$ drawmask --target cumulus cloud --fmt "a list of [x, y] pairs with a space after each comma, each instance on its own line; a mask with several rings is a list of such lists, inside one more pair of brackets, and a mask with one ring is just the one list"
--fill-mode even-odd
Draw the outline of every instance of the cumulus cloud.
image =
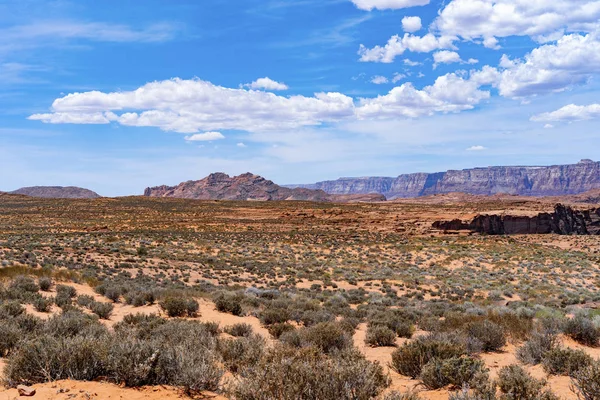
[[388, 94], [369, 99], [360, 99], [357, 111], [357, 116], [362, 119], [373, 118], [398, 117], [405, 117], [414, 118], [439, 112], [445, 113], [462, 111], [471, 109], [480, 102], [490, 97], [490, 92], [479, 90], [480, 84], [476, 81], [460, 77], [453, 73], [438, 77], [433, 85], [427, 86], [421, 90], [416, 89], [411, 83], [406, 83], [392, 89]]
[[364, 10], [370, 11], [374, 9], [384, 10], [387, 9], [399, 9], [425, 5], [429, 4], [430, 0], [350, 0], [355, 4], [357, 8]]
[[242, 142], [239, 142], [236, 145], [237, 147], [244, 148], [248, 146], [246, 144]]
[[396, 57], [400, 56], [407, 51], [423, 53], [428, 53], [440, 49], [456, 49], [453, 44], [457, 37], [445, 36], [437, 37], [430, 33], [423, 36], [418, 36], [407, 33], [402, 37], [396, 35], [392, 36], [388, 41], [386, 45], [382, 46], [378, 45], [370, 49], [361, 44], [359, 49], [360, 61], [365, 62], [371, 62], [392, 63]]
[[443, 51], [439, 51], [433, 54], [434, 62], [434, 69], [440, 64], [449, 64], [453, 63], [470, 64], [474, 64], [478, 63], [478, 60], [472, 58], [466, 61], [463, 60], [457, 52], [444, 50]]
[[265, 78], [260, 78], [253, 82], [243, 86], [252, 89], [259, 90], [261, 89], [275, 91], [282, 91], [290, 89], [286, 84], [279, 82], [273, 80], [268, 77], [263, 77]]
[[392, 82], [395, 83], [396, 83], [405, 78], [406, 78], [406, 75], [401, 73], [396, 73], [393, 75]]
[[186, 136], [184, 140], [192, 142], [201, 141], [211, 141], [225, 139], [225, 136], [219, 132], [213, 131], [212, 132], [208, 132], [195, 134], [190, 136]]
[[417, 31], [421, 29], [422, 25], [421, 18], [417, 16], [412, 16], [414, 17], [404, 17], [402, 20], [402, 26], [404, 31], [407, 32], [412, 33]]
[[484, 38], [487, 47], [495, 48], [498, 44], [492, 40], [496, 37], [521, 36], [531, 36], [541, 41], [550, 39], [555, 32], [592, 32], [600, 28], [600, 0], [554, 0], [550, 1], [536, 0], [532, 1], [522, 0], [452, 0], [443, 8], [434, 22], [431, 26], [444, 35], [453, 35], [468, 39]]
[[33, 115], [29, 118], [49, 123], [107, 123], [115, 121], [122, 125], [157, 127], [163, 130], [185, 133], [196, 133], [200, 131], [235, 129], [249, 131], [256, 131], [276, 129], [288, 129], [334, 121], [354, 115], [354, 106], [352, 98], [339, 93], [316, 93], [314, 97], [296, 96], [284, 97], [267, 92], [227, 88], [197, 79], [185, 80], [177, 78], [169, 80], [152, 82], [132, 91], [106, 93], [97, 91], [70, 94], [54, 101], [52, 105], [52, 113], [38, 114]]
[[371, 83], [378, 84], [385, 84], [389, 82], [388, 78], [383, 76], [378, 75], [373, 77], [372, 76]]
[[482, 151], [487, 149], [483, 146], [479, 145], [474, 145], [476, 146], [472, 146], [466, 149], [466, 151]]
[[585, 106], [570, 104], [555, 111], [536, 115], [531, 118], [532, 121], [541, 122], [566, 122], [588, 120], [600, 118], [600, 104], [592, 104]]
[[598, 33], [584, 35], [576, 34], [566, 35], [554, 44], [544, 45], [533, 50], [522, 59], [516, 59], [512, 60], [505, 55], [499, 65], [503, 69], [499, 89], [501, 95], [509, 97], [523, 97], [565, 90], [571, 85], [585, 83], [593, 74], [600, 73], [600, 42]]

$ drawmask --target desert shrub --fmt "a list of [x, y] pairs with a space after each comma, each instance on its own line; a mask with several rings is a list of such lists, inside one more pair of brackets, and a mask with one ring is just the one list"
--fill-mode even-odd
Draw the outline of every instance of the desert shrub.
[[180, 297], [166, 297], [163, 301], [159, 302], [160, 307], [166, 312], [169, 317], [182, 317], [186, 315], [192, 317], [196, 316], [198, 311], [199, 305], [197, 301], [193, 299], [187, 299]]
[[119, 303], [122, 293], [121, 289], [117, 287], [113, 286], [108, 286], [104, 291], [104, 296], [115, 303]]
[[592, 363], [592, 364], [573, 373], [572, 382], [572, 390], [577, 394], [579, 399], [584, 400], [595, 400], [600, 399], [600, 362], [596, 361]]
[[565, 375], [570, 376], [581, 369], [591, 365], [593, 361], [592, 357], [581, 350], [555, 348], [546, 353], [542, 362], [545, 372], [552, 375]]
[[32, 303], [36, 311], [46, 313], [50, 311], [53, 302], [49, 299], [47, 299], [42, 296], [35, 298]]
[[95, 301], [93, 296], [88, 295], [79, 295], [76, 300], [76, 301], [79, 306], [89, 308], [91, 304]]
[[482, 349], [484, 352], [497, 351], [506, 345], [506, 336], [502, 327], [497, 324], [487, 320], [482, 320], [480, 321], [475, 321], [468, 324], [465, 329], [468, 335], [475, 338], [482, 343]]
[[71, 337], [87, 332], [96, 332], [100, 335], [106, 330], [102, 325], [98, 323], [97, 318], [75, 310], [73, 311], [64, 312], [59, 315], [52, 316], [45, 324], [45, 332], [50, 335], [58, 338]]
[[439, 340], [431, 336], [426, 336], [418, 338], [412, 342], [407, 343], [395, 350], [392, 354], [391, 368], [400, 374], [415, 379], [421, 374], [423, 366], [431, 360], [435, 358], [442, 360], [461, 356], [466, 353], [464, 346], [447, 340]]
[[581, 315], [578, 315], [567, 321], [564, 328], [564, 333], [571, 338], [581, 344], [594, 347], [597, 346], [600, 338], [600, 331], [596, 328], [591, 320]]
[[419, 377], [425, 386], [429, 389], [434, 390], [450, 385], [454, 387], [459, 387], [470, 384], [474, 377], [479, 373], [486, 371], [484, 363], [480, 360], [469, 357], [454, 357], [448, 359], [442, 360], [435, 358], [429, 361], [423, 368]]
[[25, 308], [16, 300], [10, 300], [0, 304], [0, 320], [7, 318], [13, 317], [17, 317], [25, 312]]
[[40, 288], [37, 284], [33, 278], [26, 276], [21, 275], [16, 277], [10, 284], [8, 289], [16, 293], [24, 293], [22, 292], [31, 293], [37, 293]]
[[40, 290], [44, 291], [45, 292], [49, 291], [52, 286], [52, 281], [50, 278], [46, 277], [42, 277], [38, 279], [38, 283]]
[[43, 330], [44, 326], [44, 322], [42, 319], [30, 314], [22, 314], [12, 320], [23, 332], [29, 335], [34, 335], [39, 333]]
[[236, 337], [245, 337], [249, 336], [253, 333], [253, 329], [251, 325], [244, 323], [237, 323], [235, 324], [230, 326], [224, 327], [224, 331], [229, 334]]
[[421, 400], [420, 396], [415, 392], [414, 391], [404, 392], [406, 393], [401, 393], [397, 391], [392, 391], [387, 393], [383, 396], [381, 400]]
[[365, 341], [366, 344], [376, 347], [381, 346], [396, 346], [396, 333], [387, 327], [388, 326], [373, 325], [368, 326]]
[[502, 368], [499, 372], [497, 383], [501, 393], [500, 400], [559, 400], [556, 396], [544, 388], [546, 383], [542, 380], [538, 380], [532, 377], [529, 373], [519, 366], [515, 365], [511, 365]]
[[414, 332], [414, 317], [398, 312], [398, 310], [388, 310], [377, 312], [368, 317], [368, 322], [369, 326], [385, 326], [396, 333], [400, 337], [411, 338]]
[[218, 311], [232, 314], [238, 316], [242, 315], [242, 297], [238, 295], [230, 293], [219, 293], [214, 299], [215, 305]]
[[303, 345], [316, 347], [326, 354], [353, 346], [352, 337], [341, 327], [339, 323], [333, 322], [324, 322], [298, 331]]
[[60, 292], [62, 293], [57, 293], [54, 299], [54, 303], [64, 311], [66, 311], [70, 309], [72, 305], [72, 299], [69, 295], [68, 293]]
[[235, 373], [244, 368], [256, 365], [264, 354], [266, 342], [260, 335], [250, 335], [252, 336], [233, 339], [226, 339], [218, 341], [218, 348], [224, 363], [228, 370]]
[[65, 296], [71, 299], [75, 298], [77, 294], [77, 292], [75, 288], [71, 286], [60, 284], [56, 286], [56, 290], [57, 296]]
[[535, 332], [528, 341], [525, 342], [517, 351], [517, 357], [522, 363], [526, 364], [537, 365], [543, 360], [547, 353], [556, 348], [558, 344], [558, 339], [557, 335], [551, 332]]
[[361, 353], [354, 349], [342, 351], [330, 358], [322, 354], [319, 350], [312, 348], [297, 349], [284, 346], [277, 346], [268, 351], [255, 366], [243, 369], [240, 373], [240, 380], [233, 386], [231, 396], [238, 400], [287, 399], [311, 400], [324, 399], [355, 400], [365, 400], [375, 398], [389, 383], [389, 379], [383, 372], [382, 367], [378, 364], [367, 361]]
[[114, 308], [113, 304], [94, 301], [89, 306], [90, 310], [100, 318], [103, 319], [109, 319], [111, 314], [112, 314]]
[[295, 330], [295, 328], [292, 324], [288, 323], [276, 323], [274, 324], [268, 325], [267, 329], [268, 329], [269, 332], [274, 338], [278, 339], [282, 336], [281, 335], [287, 332]]
[[287, 322], [290, 318], [290, 314], [288, 310], [283, 308], [268, 307], [260, 312], [259, 318], [264, 325], [270, 325], [278, 323], [283, 323]]
[[4, 357], [8, 355], [17, 345], [21, 339], [23, 335], [21, 329], [17, 326], [15, 322], [11, 320], [12, 321], [3, 321], [0, 325], [0, 357]]

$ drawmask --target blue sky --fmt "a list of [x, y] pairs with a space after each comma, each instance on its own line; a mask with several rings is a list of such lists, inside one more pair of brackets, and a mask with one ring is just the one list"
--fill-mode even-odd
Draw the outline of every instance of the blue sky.
[[215, 171], [237, 174], [249, 171], [281, 183], [305, 183], [345, 176], [392, 176], [412, 172], [428, 172], [493, 165], [541, 165], [577, 162], [580, 158], [600, 159], [600, 83], [600, 0], [555, 0], [551, 2], [526, 0], [325, 0], [79, 1], [0, 1], [0, 191], [33, 185], [78, 185], [110, 196], [142, 193], [145, 187], [201, 178]]

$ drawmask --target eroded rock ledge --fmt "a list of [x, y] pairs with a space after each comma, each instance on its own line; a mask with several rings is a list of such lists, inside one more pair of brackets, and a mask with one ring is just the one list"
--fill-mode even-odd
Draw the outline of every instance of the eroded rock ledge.
[[467, 230], [472, 232], [492, 235], [531, 234], [536, 234], [587, 235], [600, 235], [600, 208], [584, 210], [575, 210], [568, 206], [557, 204], [553, 213], [541, 213], [535, 216], [489, 215], [479, 215], [469, 222], [465, 222], [457, 219], [450, 221], [436, 221], [432, 228], [445, 231], [460, 231]]

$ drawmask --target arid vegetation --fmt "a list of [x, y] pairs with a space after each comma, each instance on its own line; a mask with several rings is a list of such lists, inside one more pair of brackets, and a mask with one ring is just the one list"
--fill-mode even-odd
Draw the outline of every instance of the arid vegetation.
[[0, 197], [0, 357], [7, 394], [21, 383], [43, 389], [48, 382], [96, 381], [129, 387], [165, 385], [184, 397], [212, 392], [229, 399], [500, 399], [600, 399], [600, 314], [597, 310], [600, 298], [600, 237], [532, 235], [522, 236], [445, 235], [430, 229], [433, 221], [510, 207], [538, 212], [547, 205], [537, 203], [481, 202], [466, 204], [405, 203], [369, 204], [221, 202], [138, 198], [79, 200], [46, 200], [4, 195]]

